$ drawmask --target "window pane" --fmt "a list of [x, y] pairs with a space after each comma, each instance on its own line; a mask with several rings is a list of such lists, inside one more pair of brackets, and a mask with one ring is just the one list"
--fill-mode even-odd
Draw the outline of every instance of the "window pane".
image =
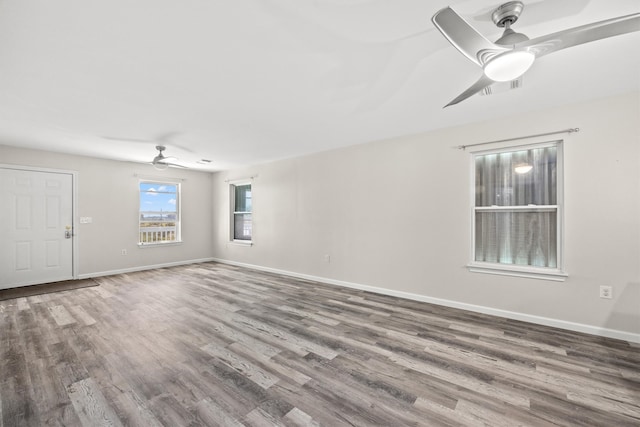
[[174, 184], [145, 182], [141, 182], [139, 186], [140, 191], [139, 238], [139, 243], [153, 243], [172, 242], [178, 240], [178, 228], [179, 224], [178, 211], [178, 186]]
[[[511, 206], [542, 205], [557, 205], [557, 152], [556, 147], [544, 147], [504, 153], [497, 153], [477, 156], [475, 162], [476, 206]], [[530, 165], [531, 169], [524, 173], [516, 173], [516, 166]]]
[[252, 234], [252, 221], [251, 214], [234, 214], [234, 240], [251, 240]]
[[140, 183], [140, 212], [177, 212], [177, 186], [175, 185], [156, 183], [148, 183]]
[[241, 185], [235, 186], [235, 212], [251, 212], [252, 208], [251, 197], [251, 184]]
[[530, 266], [557, 268], [557, 214], [554, 210], [543, 212], [476, 212], [475, 223], [475, 261]]

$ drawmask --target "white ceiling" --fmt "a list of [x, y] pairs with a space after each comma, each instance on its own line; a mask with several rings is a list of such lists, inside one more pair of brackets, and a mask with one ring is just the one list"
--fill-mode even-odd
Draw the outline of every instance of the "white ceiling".
[[[202, 170], [221, 170], [482, 120], [640, 89], [640, 31], [560, 51], [540, 59], [524, 77], [524, 88], [490, 96], [476, 96], [446, 110], [441, 107], [477, 80], [482, 71], [451, 46], [429, 21], [435, 11], [450, 5], [489, 39], [496, 40], [502, 32], [490, 22], [490, 14], [501, 0], [217, 0], [100, 0], [0, 0], [0, 144], [142, 162], [152, 160], [158, 142], [167, 146], [166, 154], [178, 157], [183, 164]], [[640, 12], [640, 0], [529, 0], [515, 30], [526, 33], [530, 38], [616, 16]], [[213, 160], [208, 166], [195, 163], [202, 158]]]

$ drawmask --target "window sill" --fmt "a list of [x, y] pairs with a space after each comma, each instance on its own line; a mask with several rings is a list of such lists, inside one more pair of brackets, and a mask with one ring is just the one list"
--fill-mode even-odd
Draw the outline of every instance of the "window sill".
[[174, 241], [170, 242], [166, 242], [148, 243], [138, 243], [138, 247], [141, 248], [161, 247], [172, 246], [177, 246], [182, 244], [184, 242], [180, 241]]
[[557, 269], [517, 267], [519, 266], [509, 266], [497, 264], [479, 263], [471, 263], [466, 266], [470, 272], [518, 277], [555, 281], [565, 281], [569, 274]]
[[229, 243], [233, 245], [244, 246], [252, 246], [253, 244], [253, 242], [252, 241], [242, 240], [231, 240]]

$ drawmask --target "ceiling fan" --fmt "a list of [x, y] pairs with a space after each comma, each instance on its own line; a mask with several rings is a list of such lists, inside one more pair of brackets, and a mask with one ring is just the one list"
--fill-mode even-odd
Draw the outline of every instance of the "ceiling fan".
[[487, 88], [496, 82], [507, 82], [519, 78], [530, 68], [536, 59], [559, 50], [594, 41], [640, 30], [640, 12], [597, 22], [530, 39], [524, 34], [516, 32], [510, 28], [518, 19], [524, 7], [523, 1], [510, 1], [498, 7], [492, 14], [491, 19], [498, 27], [505, 28], [503, 35], [494, 43], [485, 38], [450, 7], [438, 11], [432, 18], [432, 22], [451, 44], [474, 63], [483, 68], [483, 74], [478, 81], [444, 107], [454, 105]]
[[155, 148], [158, 150], [158, 154], [154, 157], [151, 163], [157, 170], [165, 170], [169, 167], [186, 168], [186, 167], [169, 161], [171, 160], [179, 160], [175, 157], [170, 156], [166, 156], [162, 153], [165, 149], [166, 151], [166, 147], [158, 144]]

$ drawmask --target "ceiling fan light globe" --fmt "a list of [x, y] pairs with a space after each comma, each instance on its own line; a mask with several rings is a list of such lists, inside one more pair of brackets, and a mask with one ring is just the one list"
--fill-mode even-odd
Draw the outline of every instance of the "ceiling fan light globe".
[[510, 51], [497, 56], [492, 59], [484, 65], [484, 74], [493, 81], [500, 82], [510, 81], [516, 79], [525, 73], [532, 65], [535, 59], [535, 55], [531, 52], [527, 51]]
[[165, 170], [167, 169], [169, 165], [167, 163], [163, 162], [154, 162], [153, 165], [156, 170]]

